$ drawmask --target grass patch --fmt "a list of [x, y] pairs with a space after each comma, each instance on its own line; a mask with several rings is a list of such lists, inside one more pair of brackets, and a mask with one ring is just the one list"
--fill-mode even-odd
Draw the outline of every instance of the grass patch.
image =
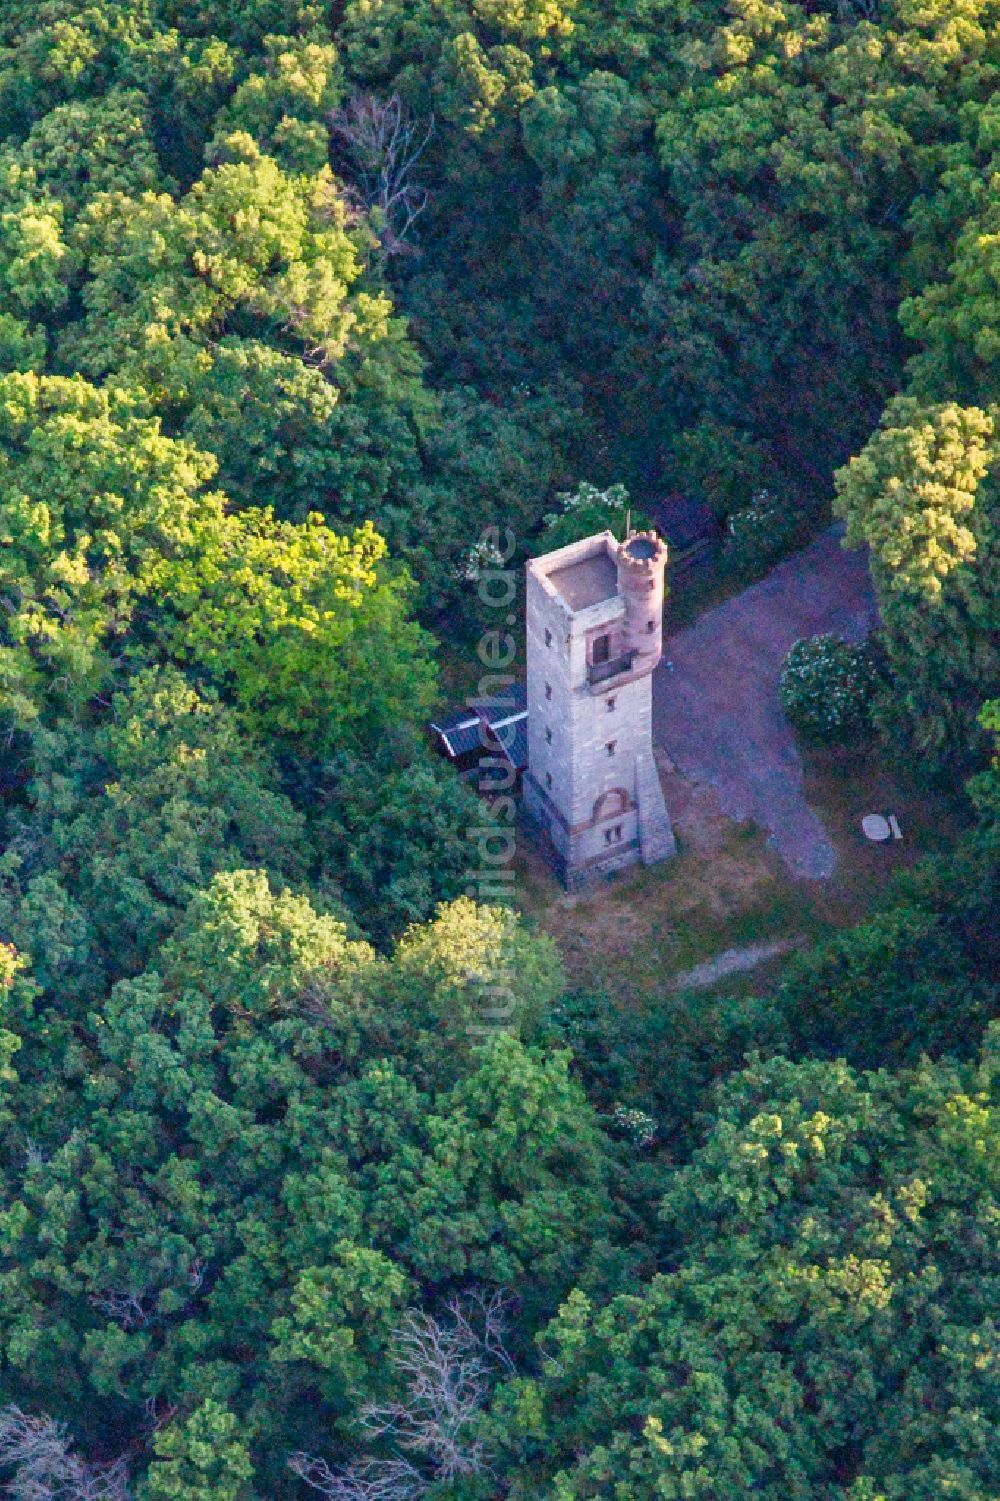
[[[565, 893], [538, 851], [530, 825], [521, 824], [517, 862], [517, 892], [520, 909], [558, 942], [573, 985], [606, 991], [621, 1004], [645, 1006], [667, 1002], [675, 977], [731, 948], [778, 941], [807, 944], [860, 921], [885, 900], [891, 876], [926, 855], [948, 849], [971, 818], [964, 795], [928, 789], [890, 764], [882, 746], [856, 748], [803, 753], [806, 797], [822, 819], [837, 853], [837, 866], [829, 881], [795, 881], [756, 826], [716, 818], [705, 841], [701, 829], [680, 829], [677, 857], [651, 868], [636, 867], [579, 894]], [[787, 961], [784, 957], [766, 961], [749, 971], [725, 977], [713, 990], [767, 993]], [[871, 811], [897, 814], [904, 838], [885, 845], [872, 845], [861, 832], [861, 817]]]
[[605, 990], [625, 1003], [646, 1004], [669, 991], [672, 978], [729, 948], [761, 942], [817, 937], [827, 929], [811, 908], [807, 894], [789, 880], [779, 859], [767, 848], [762, 834], [754, 826], [729, 824], [720, 846], [710, 853], [683, 846], [675, 858], [653, 868], [636, 867], [579, 894], [564, 893], [537, 851], [530, 830], [522, 830], [518, 859], [518, 897], [521, 910], [557, 941], [574, 985]]
[[[830, 923], [840, 926], [858, 921], [884, 900], [891, 877], [925, 856], [946, 852], [972, 821], [972, 809], [961, 785], [951, 789], [933, 788], [915, 778], [879, 741], [848, 748], [810, 749], [800, 745], [806, 798], [822, 818], [838, 858], [831, 881], [817, 884], [814, 902]], [[878, 844], [866, 840], [860, 825], [865, 813], [896, 814], [904, 837]]]

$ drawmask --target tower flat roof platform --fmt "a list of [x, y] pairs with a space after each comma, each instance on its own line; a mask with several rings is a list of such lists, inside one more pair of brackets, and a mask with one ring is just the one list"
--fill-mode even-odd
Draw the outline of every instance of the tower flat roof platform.
[[618, 592], [617, 572], [615, 563], [604, 548], [580, 559], [546, 572], [548, 579], [571, 610], [582, 610], [616, 596]]

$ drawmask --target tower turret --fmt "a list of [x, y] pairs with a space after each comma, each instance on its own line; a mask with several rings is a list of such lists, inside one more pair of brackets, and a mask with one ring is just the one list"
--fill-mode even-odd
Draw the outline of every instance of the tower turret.
[[636, 653], [633, 671], [650, 672], [655, 668], [662, 655], [664, 580], [668, 551], [664, 542], [653, 531], [630, 534], [618, 547], [617, 560], [618, 590], [625, 603], [623, 651]]

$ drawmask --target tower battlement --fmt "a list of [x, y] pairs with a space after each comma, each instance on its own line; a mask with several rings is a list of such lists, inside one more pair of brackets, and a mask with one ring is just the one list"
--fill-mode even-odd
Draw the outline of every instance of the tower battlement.
[[560, 876], [570, 888], [639, 860], [650, 863], [674, 852], [674, 841], [653, 761], [651, 731], [652, 673], [661, 657], [666, 546], [654, 533], [633, 533], [622, 544], [605, 531], [530, 561], [527, 566], [528, 769], [525, 775], [525, 799]]

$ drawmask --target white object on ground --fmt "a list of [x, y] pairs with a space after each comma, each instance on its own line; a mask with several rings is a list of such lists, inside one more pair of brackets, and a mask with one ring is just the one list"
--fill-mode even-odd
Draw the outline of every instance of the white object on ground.
[[862, 820], [862, 829], [866, 838], [874, 842], [883, 842], [889, 839], [892, 832], [889, 821], [880, 814], [871, 813], [864, 816]]
[[888, 820], [894, 840], [901, 840], [903, 836], [897, 817], [894, 814], [889, 816]]

